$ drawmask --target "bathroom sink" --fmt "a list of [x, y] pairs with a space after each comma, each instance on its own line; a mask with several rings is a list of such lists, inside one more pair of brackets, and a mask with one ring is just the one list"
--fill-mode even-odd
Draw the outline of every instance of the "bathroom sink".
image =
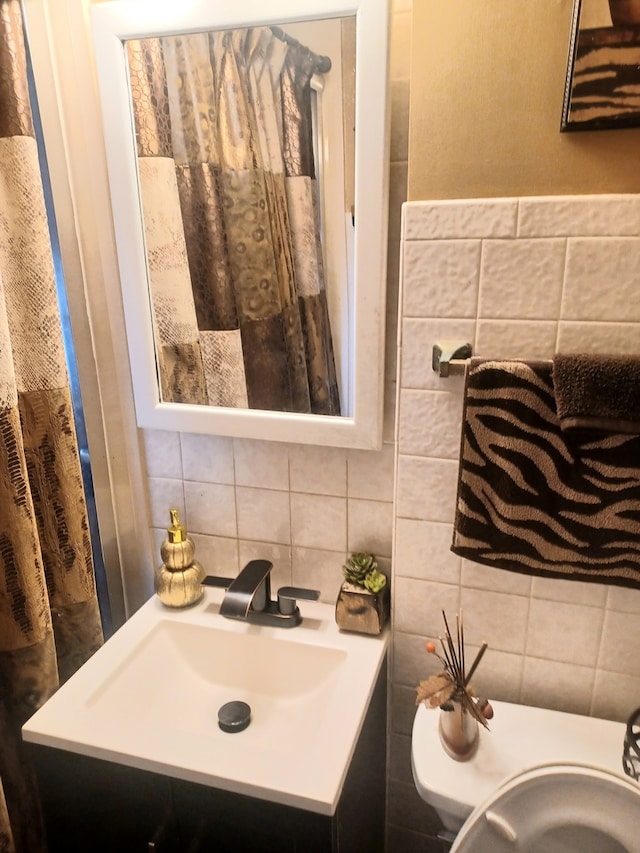
[[[339, 632], [331, 605], [301, 601], [302, 625], [289, 630], [226, 619], [218, 614], [223, 590], [207, 588], [203, 601], [186, 610], [170, 610], [153, 597], [23, 726], [23, 738], [32, 742], [326, 814], [333, 814], [386, 649], [386, 636], [375, 637]], [[245, 730], [229, 733], [218, 726], [218, 710], [233, 700], [249, 704], [252, 720]]]
[[205, 737], [217, 726], [218, 710], [225, 703], [236, 700], [247, 702], [252, 710], [253, 726], [241, 743], [254, 742], [252, 749], [298, 749], [308, 733], [321, 727], [326, 695], [335, 690], [341, 669], [348, 662], [346, 649], [283, 640], [256, 632], [232, 632], [219, 628], [162, 618], [87, 700], [87, 707], [100, 716], [109, 716], [118, 708], [145, 721], [145, 726], [155, 727], [163, 737], [169, 720], [172, 730]]

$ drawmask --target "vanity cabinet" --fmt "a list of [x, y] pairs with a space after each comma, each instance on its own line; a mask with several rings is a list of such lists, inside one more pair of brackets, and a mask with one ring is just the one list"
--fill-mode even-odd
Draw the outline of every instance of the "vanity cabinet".
[[[130, 853], [152, 851], [159, 853], [196, 853], [200, 851], [259, 853], [265, 851], [319, 853], [375, 853], [384, 851], [385, 817], [386, 722], [386, 664], [381, 669], [346, 777], [337, 809], [331, 816], [288, 806], [42, 745], [28, 744], [37, 770], [51, 853], [86, 850], [95, 853]], [[296, 762], [297, 756], [283, 744], [280, 760]]]
[[99, 852], [163, 850], [162, 846], [152, 847], [149, 842], [155, 843], [171, 834], [173, 821], [171, 780], [167, 777], [53, 748], [30, 745], [35, 765], [44, 813], [50, 853], [61, 853], [65, 851], [94, 851]]

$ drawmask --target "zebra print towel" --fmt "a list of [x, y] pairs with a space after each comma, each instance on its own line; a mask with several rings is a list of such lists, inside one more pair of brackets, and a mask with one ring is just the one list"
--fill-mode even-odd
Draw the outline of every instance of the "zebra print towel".
[[576, 430], [606, 433], [619, 433], [640, 434], [640, 358], [584, 354], [557, 354], [553, 361], [553, 381], [556, 406], [561, 428], [565, 430]]
[[553, 390], [551, 362], [533, 363], [472, 359], [467, 373], [456, 515], [452, 551], [475, 562], [531, 574], [640, 587], [640, 435], [616, 434], [586, 440], [561, 432]]

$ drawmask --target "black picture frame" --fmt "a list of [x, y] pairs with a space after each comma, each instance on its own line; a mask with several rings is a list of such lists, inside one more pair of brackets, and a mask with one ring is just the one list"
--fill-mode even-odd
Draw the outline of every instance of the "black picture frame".
[[640, 25], [617, 26], [613, 25], [590, 28], [581, 27], [584, 8], [591, 0], [574, 0], [561, 125], [561, 132], [572, 131], [628, 128], [640, 126]]

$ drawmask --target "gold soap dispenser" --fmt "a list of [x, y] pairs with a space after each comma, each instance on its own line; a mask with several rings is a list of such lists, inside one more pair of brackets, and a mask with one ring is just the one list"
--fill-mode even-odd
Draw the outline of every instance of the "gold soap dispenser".
[[155, 571], [155, 590], [161, 601], [168, 607], [179, 608], [191, 605], [199, 601], [205, 595], [202, 585], [205, 575], [203, 567], [194, 559], [195, 547], [191, 539], [187, 537], [186, 529], [180, 522], [177, 509], [173, 508], [170, 511], [171, 524], [167, 531], [167, 537], [163, 542], [161, 547], [162, 565]]

